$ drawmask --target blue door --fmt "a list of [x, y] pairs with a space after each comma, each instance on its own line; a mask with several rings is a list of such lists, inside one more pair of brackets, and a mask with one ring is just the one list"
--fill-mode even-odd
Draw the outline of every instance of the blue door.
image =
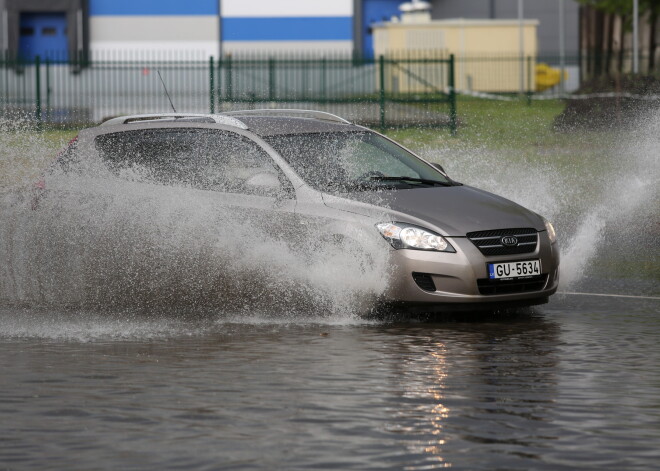
[[43, 60], [47, 58], [53, 61], [64, 61], [68, 60], [68, 45], [66, 13], [21, 13], [20, 22], [19, 55], [24, 60], [33, 61], [37, 55]]
[[378, 23], [390, 20], [392, 16], [399, 16], [400, 12], [398, 8], [405, 0], [362, 0], [362, 25], [363, 47], [363, 56], [370, 59], [374, 57], [374, 51], [372, 27], [373, 23]]

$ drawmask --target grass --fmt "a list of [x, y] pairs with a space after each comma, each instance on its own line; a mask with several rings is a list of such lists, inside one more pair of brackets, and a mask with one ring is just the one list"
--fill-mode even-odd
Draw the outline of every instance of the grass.
[[[459, 130], [455, 139], [459, 141], [468, 141], [476, 145], [481, 144], [500, 146], [524, 146], [533, 142], [552, 141], [554, 136], [550, 126], [554, 117], [561, 113], [564, 107], [563, 103], [557, 100], [535, 102], [528, 106], [526, 101], [519, 100], [511, 101], [495, 101], [466, 97], [459, 97], [457, 104], [459, 123]], [[419, 136], [416, 129], [402, 129], [393, 131], [401, 138], [413, 135]], [[435, 132], [435, 139], [445, 139], [451, 136], [448, 129], [443, 129]], [[429, 134], [429, 144], [433, 144], [434, 138]]]
[[526, 100], [503, 101], [487, 100], [468, 97], [460, 97], [457, 104], [459, 123], [457, 136], [452, 137], [448, 129], [433, 129], [415, 128], [387, 130], [386, 134], [416, 151], [424, 147], [443, 147], [459, 150], [480, 148], [508, 152], [511, 158], [519, 160], [542, 160], [553, 154], [556, 163], [563, 158], [574, 160], [573, 156], [592, 157], [598, 154], [600, 150], [609, 148], [617, 141], [617, 137], [613, 132], [559, 133], [553, 130], [553, 121], [563, 110], [565, 106], [561, 100], [549, 100], [535, 101], [529, 106]]

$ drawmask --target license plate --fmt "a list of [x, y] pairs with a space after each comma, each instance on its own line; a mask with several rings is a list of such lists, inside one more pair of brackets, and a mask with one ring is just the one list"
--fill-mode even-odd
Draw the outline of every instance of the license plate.
[[530, 260], [526, 261], [511, 262], [499, 263], [488, 263], [489, 277], [490, 279], [511, 278], [517, 278], [533, 276], [541, 274], [541, 267], [540, 260]]

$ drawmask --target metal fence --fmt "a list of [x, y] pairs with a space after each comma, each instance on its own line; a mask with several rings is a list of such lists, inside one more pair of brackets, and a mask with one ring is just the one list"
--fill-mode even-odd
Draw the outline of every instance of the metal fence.
[[[170, 105], [159, 77], [160, 73], [177, 109], [188, 112], [218, 112], [249, 108], [293, 108], [325, 110], [345, 117], [355, 122], [384, 128], [390, 126], [447, 126], [456, 131], [456, 93], [492, 98], [511, 99], [523, 95], [531, 103], [533, 99], [560, 98], [578, 89], [588, 74], [580, 57], [521, 57], [515, 54], [450, 56], [440, 50], [394, 53], [369, 60], [346, 54], [276, 53], [244, 53], [200, 60], [200, 56], [166, 56], [147, 53], [114, 53], [71, 61], [44, 60], [26, 63], [0, 55], [0, 115], [21, 116], [47, 123], [84, 124], [95, 123], [117, 115], [170, 111]], [[630, 57], [620, 54], [617, 61], [600, 61], [614, 71], [619, 65], [624, 74]], [[658, 62], [646, 71], [653, 76], [659, 73]]]
[[456, 107], [453, 57], [423, 57], [411, 54], [367, 60], [339, 54], [323, 57], [295, 54], [270, 56], [243, 54], [204, 61], [137, 58], [106, 58], [63, 62], [49, 60], [30, 63], [5, 59], [0, 62], [0, 106], [4, 115], [21, 114], [46, 123], [94, 123], [116, 115], [170, 111], [170, 105], [158, 75], [160, 74], [178, 111], [195, 112], [218, 112], [248, 108], [294, 108], [327, 110], [359, 123], [381, 127], [414, 125], [447, 126], [456, 130]]

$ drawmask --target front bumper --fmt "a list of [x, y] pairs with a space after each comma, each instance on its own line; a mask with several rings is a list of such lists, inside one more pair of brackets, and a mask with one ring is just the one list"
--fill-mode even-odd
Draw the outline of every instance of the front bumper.
[[[456, 249], [456, 253], [450, 253], [403, 249], [391, 251], [391, 265], [392, 269], [388, 290], [384, 298], [386, 302], [399, 302], [426, 305], [441, 304], [451, 306], [469, 305], [480, 306], [504, 304], [523, 305], [530, 305], [542, 303], [557, 290], [559, 274], [559, 252], [556, 244], [551, 244], [545, 232], [540, 232], [536, 251], [524, 254], [492, 256], [484, 256], [470, 240], [460, 237], [446, 237]], [[511, 292], [507, 289], [501, 290], [480, 290], [478, 280], [488, 284], [488, 263], [530, 260], [539, 259], [541, 263], [542, 280], [523, 288], [524, 292]], [[429, 290], [429, 284], [421, 283], [426, 289], [413, 279], [413, 273], [425, 275], [433, 281]], [[486, 292], [494, 294], [482, 294]]]

